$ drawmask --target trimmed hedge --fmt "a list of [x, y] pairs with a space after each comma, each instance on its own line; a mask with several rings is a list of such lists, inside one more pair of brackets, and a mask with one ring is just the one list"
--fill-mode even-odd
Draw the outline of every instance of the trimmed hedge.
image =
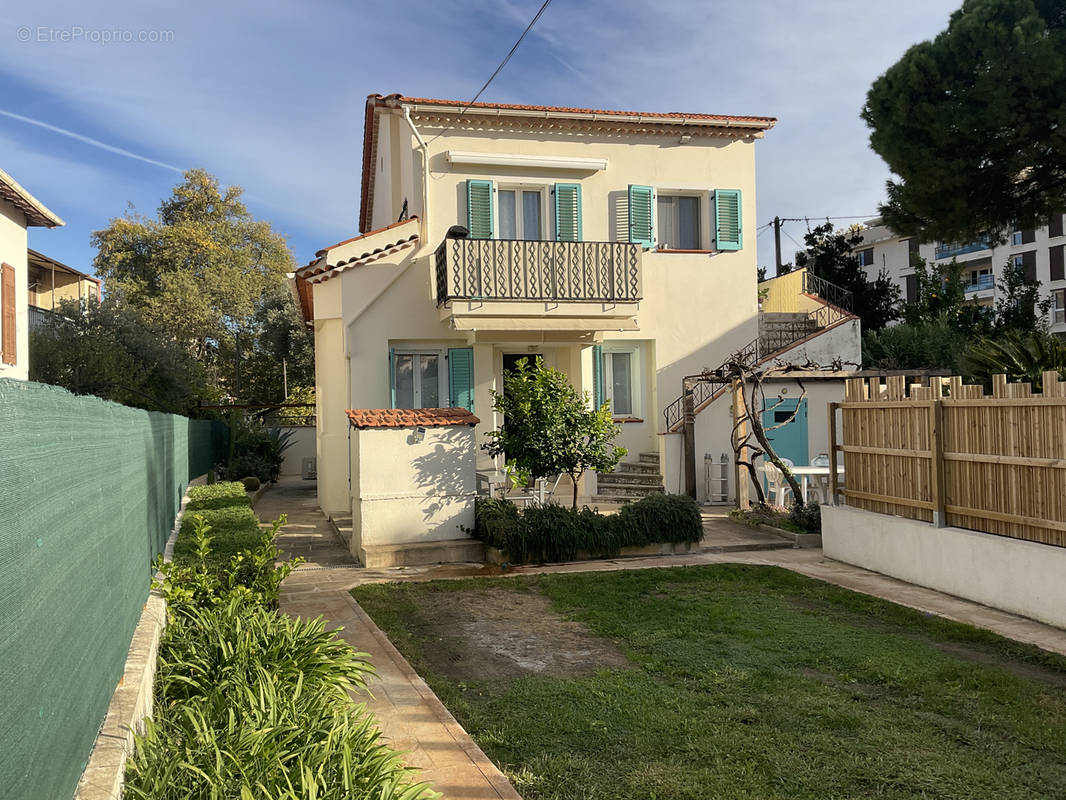
[[616, 556], [625, 547], [637, 547], [660, 543], [691, 543], [699, 541], [703, 534], [702, 518], [697, 502], [686, 495], [654, 494], [623, 506], [616, 514], [606, 515], [585, 507], [577, 511], [558, 505], [530, 506], [520, 509], [512, 502], [493, 498], [479, 498], [475, 505], [475, 537], [503, 552], [511, 563], [543, 563], [575, 560], [580, 552], [596, 557]]
[[174, 560], [179, 563], [187, 562], [194, 554], [196, 545], [193, 533], [195, 528], [196, 519], [200, 517], [210, 526], [211, 550], [209, 560], [215, 566], [227, 563], [232, 556], [245, 550], [252, 550], [261, 543], [263, 536], [259, 521], [252, 509], [242, 482], [225, 482], [210, 485], [193, 487], [188, 490], [189, 498], [174, 549]]
[[251, 506], [243, 484], [239, 482], [221, 482], [213, 484], [191, 487], [187, 490], [189, 499], [186, 508], [186, 513], [209, 509], [226, 508], [234, 506]]

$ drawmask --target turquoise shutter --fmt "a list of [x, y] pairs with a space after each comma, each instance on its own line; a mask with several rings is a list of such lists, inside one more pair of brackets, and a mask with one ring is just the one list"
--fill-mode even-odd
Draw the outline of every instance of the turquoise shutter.
[[653, 218], [654, 214], [653, 189], [647, 186], [629, 185], [628, 192], [629, 239], [630, 243], [638, 243], [648, 248], [653, 247]]
[[467, 204], [469, 237], [475, 239], [490, 239], [494, 237], [493, 185], [491, 180], [467, 180]]
[[473, 348], [456, 348], [448, 350], [449, 387], [450, 403], [452, 407], [462, 407], [473, 413], [474, 404]]
[[593, 399], [594, 405], [597, 410], [602, 407], [606, 399], [606, 395], [604, 379], [603, 358], [603, 354], [602, 345], [593, 345]]
[[389, 377], [390, 401], [390, 408], [396, 408], [395, 374], [395, 365], [394, 352], [390, 347], [388, 359]]
[[734, 251], [742, 249], [741, 190], [724, 190], [720, 189], [715, 191], [714, 205], [715, 209], [715, 234], [716, 244], [715, 249], [722, 251]]
[[556, 241], [582, 241], [581, 184], [569, 184], [559, 183], [554, 186]]

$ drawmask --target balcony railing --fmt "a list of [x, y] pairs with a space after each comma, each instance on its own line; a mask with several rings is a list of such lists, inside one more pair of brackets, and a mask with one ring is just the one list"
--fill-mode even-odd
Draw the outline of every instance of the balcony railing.
[[964, 292], [969, 293], [986, 290], [991, 290], [995, 288], [995, 281], [994, 276], [990, 274], [977, 276], [975, 280], [965, 287]]
[[46, 325], [52, 320], [55, 315], [52, 311], [35, 306], [29, 304], [28, 309], [28, 319], [30, 331]]
[[451, 300], [476, 300], [561, 301], [623, 303], [635, 302], [641, 300], [641, 245], [612, 242], [567, 242], [467, 239], [445, 239], [435, 253], [437, 306]]
[[987, 239], [983, 239], [977, 241], [966, 243], [955, 242], [938, 244], [935, 248], [935, 257], [937, 260], [955, 257], [957, 256], [989, 249], [991, 245]]

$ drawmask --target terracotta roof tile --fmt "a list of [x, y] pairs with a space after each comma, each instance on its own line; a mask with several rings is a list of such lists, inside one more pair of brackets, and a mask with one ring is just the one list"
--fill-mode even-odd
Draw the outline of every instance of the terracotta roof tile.
[[726, 115], [699, 113], [630, 111], [624, 110], [592, 109], [588, 108], [480, 102], [469, 104], [465, 101], [399, 96], [398, 101], [404, 104], [432, 105], [462, 108], [468, 106], [473, 109], [495, 109], [521, 111], [549, 112], [627, 117], [643, 117], [651, 119], [694, 120], [748, 123], [755, 125], [770, 127], [777, 121], [775, 117]]
[[460, 425], [477, 425], [480, 419], [464, 408], [440, 408], [438, 409], [352, 409], [345, 411], [353, 427], [360, 428], [384, 428], [433, 427]]

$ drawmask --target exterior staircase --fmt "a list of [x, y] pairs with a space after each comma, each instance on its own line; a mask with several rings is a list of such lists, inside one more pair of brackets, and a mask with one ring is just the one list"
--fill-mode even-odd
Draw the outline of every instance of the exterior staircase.
[[597, 474], [597, 494], [592, 497], [592, 501], [598, 503], [623, 503], [639, 499], [648, 495], [665, 491], [663, 477], [661, 473], [658, 453], [640, 453], [636, 462], [622, 462], [611, 472]]
[[818, 321], [805, 312], [759, 312], [759, 352], [769, 354], [785, 349], [793, 344], [814, 334], [820, 329]]

